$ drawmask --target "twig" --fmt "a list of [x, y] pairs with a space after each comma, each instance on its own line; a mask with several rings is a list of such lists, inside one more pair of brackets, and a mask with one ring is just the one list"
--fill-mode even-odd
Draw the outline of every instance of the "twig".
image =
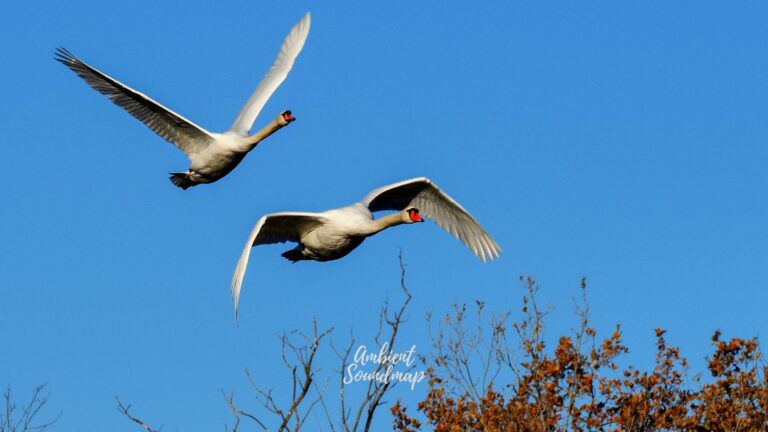
[[143, 421], [131, 415], [129, 411], [132, 405], [124, 405], [120, 399], [120, 398], [116, 396], [115, 399], [117, 403], [118, 407], [118, 411], [120, 412], [132, 421], [139, 425], [143, 428], [148, 432], [158, 432], [162, 430], [162, 426], [158, 429], [153, 429]]

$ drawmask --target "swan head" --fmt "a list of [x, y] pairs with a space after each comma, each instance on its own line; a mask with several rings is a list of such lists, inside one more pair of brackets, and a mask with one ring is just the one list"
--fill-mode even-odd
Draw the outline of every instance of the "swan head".
[[424, 222], [424, 219], [420, 215], [419, 209], [414, 208], [409, 208], [403, 211], [403, 219], [405, 223], [413, 223]]
[[287, 124], [296, 120], [297, 119], [293, 116], [291, 111], [290, 110], [286, 110], [279, 115], [277, 121], [283, 126], [287, 125]]

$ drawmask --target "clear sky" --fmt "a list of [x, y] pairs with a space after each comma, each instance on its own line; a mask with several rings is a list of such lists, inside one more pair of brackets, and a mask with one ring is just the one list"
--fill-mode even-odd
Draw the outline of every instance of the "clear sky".
[[[485, 299], [493, 311], [519, 308], [518, 275], [534, 275], [542, 285], [541, 300], [556, 307], [549, 326], [553, 336], [574, 326], [571, 303], [582, 275], [588, 278], [594, 322], [602, 336], [621, 322], [632, 363], [645, 367], [653, 361], [653, 329], [662, 326], [698, 370], [704, 366], [711, 333], [719, 328], [728, 336], [765, 336], [768, 332], [768, 173], [768, 5], [764, 2], [550, 2], [284, 2], [234, 1], [217, 4], [181, 1], [77, 2], [10, 2], [0, 12], [2, 161], [0, 276], [0, 382], [25, 395], [36, 383], [47, 382], [52, 391], [50, 413], [64, 411], [57, 430], [137, 430], [114, 410], [114, 395], [134, 404], [135, 413], [168, 430], [219, 430], [231, 417], [218, 389], [234, 390], [242, 401], [252, 401], [243, 372], [247, 366], [264, 386], [286, 389], [288, 377], [280, 365], [276, 333], [296, 328], [309, 329], [313, 316], [325, 327], [335, 327], [341, 343], [352, 328], [360, 342], [371, 344], [377, 311], [384, 298], [399, 299], [397, 253], [403, 247], [413, 300], [401, 343], [427, 354], [425, 312], [443, 315], [456, 303]], [[259, 247], [253, 252], [240, 303], [241, 327], [235, 328], [228, 287], [234, 266], [251, 227], [265, 213], [294, 210], [318, 211], [353, 203], [375, 187], [415, 176], [428, 176], [470, 211], [505, 250], [500, 260], [486, 266], [433, 223], [395, 228], [372, 238], [342, 261], [290, 264], [278, 255], [290, 246]], [[299, 120], [268, 139], [223, 181], [182, 191], [168, 182], [167, 173], [187, 169], [186, 157], [51, 58], [59, 45], [212, 131], [226, 130], [271, 63], [283, 38], [307, 10], [312, 12], [312, 30], [292, 72], [265, 107], [256, 128], [289, 107]], [[412, 391], [403, 385], [388, 398], [413, 402], [424, 395], [424, 383]], [[326, 349], [317, 363], [335, 379], [336, 358]], [[381, 431], [389, 428], [389, 413], [381, 410]]]

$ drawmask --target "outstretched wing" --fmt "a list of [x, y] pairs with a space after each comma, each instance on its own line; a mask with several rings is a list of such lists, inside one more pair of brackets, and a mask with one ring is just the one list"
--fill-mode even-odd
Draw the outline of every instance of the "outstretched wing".
[[112, 102], [124, 109], [164, 139], [174, 144], [188, 156], [198, 152], [207, 146], [214, 139], [207, 131], [190, 121], [160, 104], [149, 97], [127, 86], [83, 62], [66, 49], [57, 48], [54, 59], [65, 65], [83, 79], [92, 88], [108, 97]]
[[387, 210], [401, 211], [410, 207], [417, 208], [422, 215], [433, 220], [442, 228], [464, 243], [477, 256], [484, 262], [491, 260], [499, 256], [501, 249], [476, 220], [459, 204], [444, 192], [428, 178], [420, 177], [396, 183], [376, 189], [368, 194], [362, 201], [372, 212]]
[[274, 92], [285, 79], [293, 66], [296, 58], [301, 51], [309, 32], [311, 19], [308, 12], [301, 21], [293, 27], [281, 46], [280, 51], [274, 63], [249, 99], [243, 107], [229, 130], [242, 136], [247, 136], [256, 118], [268, 100]]
[[252, 247], [259, 245], [288, 242], [299, 242], [303, 233], [309, 232], [327, 221], [323, 216], [315, 213], [286, 212], [267, 215], [260, 218], [252, 230], [237, 264], [231, 285], [231, 293], [233, 297], [236, 318], [241, 287]]

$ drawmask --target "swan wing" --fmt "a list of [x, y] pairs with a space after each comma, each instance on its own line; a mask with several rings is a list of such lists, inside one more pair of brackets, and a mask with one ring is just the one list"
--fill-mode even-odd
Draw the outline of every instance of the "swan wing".
[[387, 210], [401, 211], [410, 207], [418, 208], [421, 215], [433, 220], [442, 228], [458, 239], [484, 262], [498, 257], [501, 249], [474, 217], [457, 202], [426, 177], [420, 177], [396, 183], [379, 188], [369, 193], [362, 201], [372, 212]]
[[294, 212], [284, 212], [267, 215], [260, 218], [252, 230], [238, 261], [231, 284], [231, 293], [233, 298], [236, 318], [241, 286], [248, 263], [251, 250], [253, 246], [286, 242], [299, 242], [303, 234], [313, 230], [327, 221], [325, 217], [316, 213]]
[[284, 40], [276, 59], [254, 92], [243, 107], [229, 130], [242, 136], [247, 136], [256, 118], [268, 100], [274, 92], [285, 79], [293, 66], [296, 58], [302, 50], [310, 29], [311, 16], [308, 12], [299, 23], [295, 25]]
[[144, 94], [133, 89], [85, 63], [64, 48], [57, 48], [54, 59], [61, 62], [84, 80], [92, 88], [106, 96], [114, 103], [124, 109], [164, 139], [174, 144], [188, 156], [198, 152], [207, 146], [214, 139], [207, 131], [180, 115], [165, 107]]

